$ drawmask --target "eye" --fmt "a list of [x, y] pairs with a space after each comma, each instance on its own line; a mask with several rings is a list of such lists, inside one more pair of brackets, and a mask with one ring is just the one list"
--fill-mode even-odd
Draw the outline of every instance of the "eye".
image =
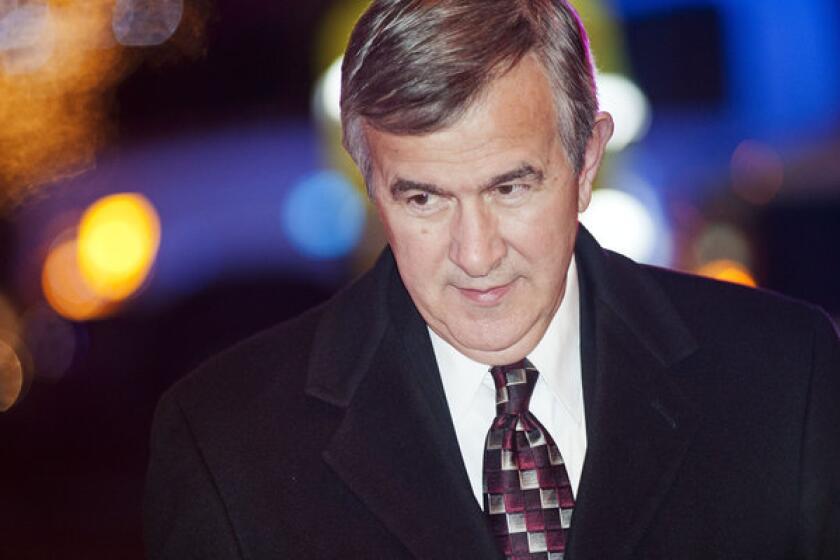
[[421, 191], [415, 191], [404, 194], [403, 203], [407, 209], [418, 215], [425, 215], [434, 213], [442, 207], [444, 201], [444, 197], [438, 194]]
[[496, 187], [496, 192], [500, 195], [505, 198], [515, 198], [525, 194], [529, 189], [529, 185], [525, 184], [506, 184], [504, 185], [500, 185]]
[[406, 201], [408, 205], [422, 207], [428, 205], [430, 198], [429, 193], [420, 193], [407, 197]]

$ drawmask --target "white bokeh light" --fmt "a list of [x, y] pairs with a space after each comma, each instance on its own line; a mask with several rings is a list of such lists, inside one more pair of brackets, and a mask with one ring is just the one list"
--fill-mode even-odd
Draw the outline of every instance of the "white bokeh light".
[[[650, 106], [644, 94], [630, 79], [617, 74], [598, 73], [597, 77], [599, 102], [602, 109], [611, 113], [615, 121], [615, 132], [607, 147], [613, 151], [621, 150], [630, 143], [643, 137], [650, 125]], [[316, 84], [313, 99], [313, 109], [316, 115], [320, 119], [335, 123], [340, 122], [340, 102], [342, 57], [338, 57], [321, 76]]]
[[343, 57], [339, 57], [333, 62], [317, 81], [313, 98], [313, 110], [317, 118], [321, 120], [333, 123], [340, 123], [341, 68]]
[[580, 217], [580, 221], [595, 237], [601, 245], [638, 261], [648, 263], [654, 261], [659, 234], [657, 224], [652, 214], [640, 200], [628, 193], [613, 189], [601, 189], [594, 192], [589, 207]]
[[600, 108], [612, 114], [615, 124], [615, 130], [613, 136], [607, 146], [609, 151], [619, 151], [623, 149], [629, 144], [642, 138], [648, 131], [651, 119], [651, 110], [649, 102], [644, 94], [636, 84], [626, 77], [619, 74], [597, 73], [596, 78]]
[[53, 28], [49, 6], [38, 1], [19, 5], [18, 1], [8, 5], [0, 1], [0, 61], [5, 72], [12, 74], [21, 74], [35, 71], [44, 65], [52, 56], [55, 43], [55, 33]]
[[112, 28], [115, 38], [124, 46], [153, 46], [162, 44], [171, 38], [180, 24], [184, 11], [183, 0], [116, 0], [112, 20]]

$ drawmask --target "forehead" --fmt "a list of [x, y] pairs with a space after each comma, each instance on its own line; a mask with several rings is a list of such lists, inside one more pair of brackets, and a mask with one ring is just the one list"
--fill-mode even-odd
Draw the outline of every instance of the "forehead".
[[554, 102], [549, 83], [539, 62], [529, 54], [507, 73], [493, 81], [459, 120], [448, 128], [425, 135], [397, 135], [369, 128], [366, 132], [372, 160], [375, 183], [392, 181], [397, 177], [425, 182], [447, 183], [464, 180], [474, 181], [506, 171], [523, 163], [545, 168], [560, 146]]

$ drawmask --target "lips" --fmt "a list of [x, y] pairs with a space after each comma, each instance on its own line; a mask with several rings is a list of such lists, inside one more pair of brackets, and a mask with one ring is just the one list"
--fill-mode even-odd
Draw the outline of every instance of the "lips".
[[506, 284], [482, 290], [481, 289], [457, 288], [458, 292], [465, 298], [471, 302], [483, 306], [492, 306], [498, 304], [510, 291], [513, 287], [514, 281]]

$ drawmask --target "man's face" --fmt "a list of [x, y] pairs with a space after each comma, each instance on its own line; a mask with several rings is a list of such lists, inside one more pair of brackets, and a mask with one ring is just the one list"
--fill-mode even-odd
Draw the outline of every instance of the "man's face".
[[436, 333], [470, 358], [485, 364], [508, 364], [523, 358], [536, 346], [561, 302], [577, 229], [577, 213], [588, 205], [592, 182], [612, 126], [609, 115], [599, 114], [582, 173], [576, 175], [568, 161], [557, 133], [557, 117], [549, 84], [538, 61], [527, 55], [515, 68], [496, 80], [456, 124], [439, 132], [419, 136], [400, 136], [367, 129], [373, 167], [372, 182], [374, 199], [405, 286], [424, 320]]

